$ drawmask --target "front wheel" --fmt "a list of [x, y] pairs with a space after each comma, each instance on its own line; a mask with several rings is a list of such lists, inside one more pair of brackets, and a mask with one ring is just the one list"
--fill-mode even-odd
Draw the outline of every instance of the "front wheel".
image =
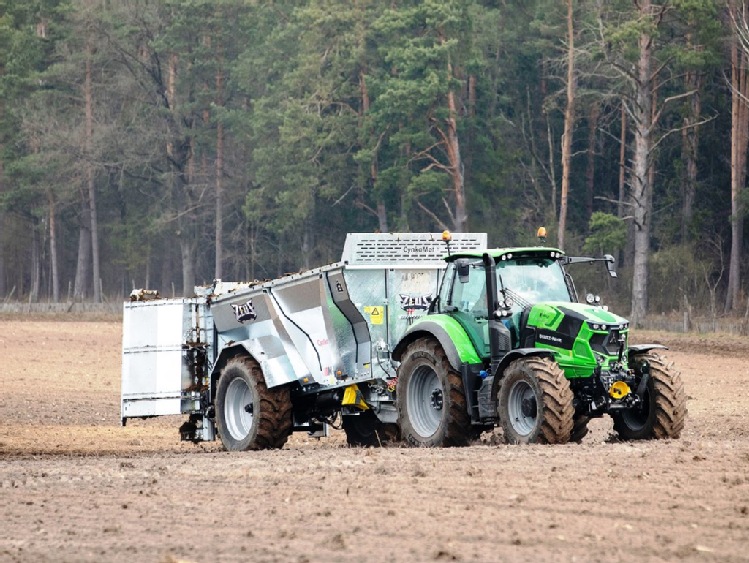
[[629, 440], [678, 438], [684, 426], [687, 411], [686, 404], [686, 395], [680, 373], [665, 361], [664, 357], [651, 351], [633, 356], [632, 365], [640, 366], [639, 371], [649, 370], [649, 376], [642, 403], [636, 407], [612, 413], [614, 429], [621, 439]]
[[461, 376], [451, 366], [441, 345], [434, 338], [421, 338], [409, 345], [404, 354], [398, 373], [398, 381], [396, 391], [396, 402], [402, 436], [409, 445], [420, 447], [466, 446], [470, 442], [471, 425]]
[[285, 387], [267, 388], [261, 368], [255, 360], [246, 357], [230, 360], [222, 372], [218, 384], [216, 394], [216, 418], [219, 435], [225, 448], [231, 451], [273, 449], [282, 448], [292, 431], [292, 408], [289, 389]]
[[569, 442], [571, 436], [574, 422], [573, 393], [562, 369], [551, 358], [537, 357], [528, 357], [513, 361], [505, 371], [502, 377], [497, 395], [498, 405], [498, 414], [506, 443], [515, 444], [556, 444]]
[[580, 443], [583, 439], [589, 432], [588, 424], [591, 418], [585, 415], [581, 415], [579, 416], [575, 416], [573, 420], [573, 429], [571, 434], [570, 441]]

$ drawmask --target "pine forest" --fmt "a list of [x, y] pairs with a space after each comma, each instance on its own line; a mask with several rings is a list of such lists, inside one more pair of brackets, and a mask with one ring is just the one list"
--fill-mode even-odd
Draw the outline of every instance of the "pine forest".
[[749, 134], [749, 25], [745, 0], [0, 0], [0, 300], [32, 303], [121, 301], [134, 288], [152, 288], [169, 297], [193, 294], [193, 287], [216, 280], [261, 280], [338, 261], [347, 232], [487, 232], [491, 247], [535, 245], [537, 227], [546, 226], [549, 244], [571, 254], [616, 256], [619, 278], [609, 279], [602, 268], [583, 266], [574, 273], [579, 292], [596, 291], [638, 323], [648, 315], [691, 313], [749, 318], [749, 244], [745, 244]]

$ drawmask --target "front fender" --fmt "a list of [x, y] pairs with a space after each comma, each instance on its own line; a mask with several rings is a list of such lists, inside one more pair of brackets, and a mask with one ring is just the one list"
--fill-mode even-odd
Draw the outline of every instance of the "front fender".
[[554, 353], [552, 350], [543, 348], [518, 348], [507, 353], [502, 359], [499, 364], [495, 375], [500, 376], [496, 378], [501, 380], [501, 375], [510, 363], [518, 359], [528, 357], [549, 357], [554, 358]]
[[668, 349], [666, 346], [658, 344], [650, 343], [652, 344], [647, 344], [633, 345], [629, 346], [628, 353], [629, 358], [636, 354], [640, 354], [646, 352], [656, 349]]
[[437, 339], [445, 352], [453, 369], [460, 371], [462, 364], [476, 364], [481, 363], [481, 359], [478, 355], [473, 344], [466, 332], [456, 320], [446, 315], [429, 315], [427, 320], [421, 321], [413, 325], [404, 335], [394, 349], [391, 355], [393, 360], [400, 361], [405, 350], [411, 343], [420, 338], [432, 337]]
[[491, 396], [496, 397], [503, 374], [504, 370], [514, 361], [521, 358], [532, 357], [547, 357], [554, 358], [554, 353], [552, 350], [541, 348], [519, 348], [509, 352], [503, 357], [498, 366], [493, 378]]

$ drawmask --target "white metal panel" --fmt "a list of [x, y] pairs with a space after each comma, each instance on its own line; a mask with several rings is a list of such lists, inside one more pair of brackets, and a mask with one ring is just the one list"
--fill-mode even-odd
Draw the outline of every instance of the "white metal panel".
[[121, 406], [122, 418], [175, 414], [181, 414], [181, 398], [184, 366], [182, 345], [190, 334], [190, 307], [195, 305], [196, 300], [160, 300], [149, 302], [125, 304], [123, 318], [122, 385], [122, 401]]
[[349, 266], [372, 265], [397, 265], [405, 269], [416, 263], [423, 267], [428, 264], [445, 267], [443, 257], [450, 253], [487, 248], [487, 233], [453, 233], [448, 252], [448, 246], [442, 239], [442, 233], [349, 233], [346, 238], [342, 258]]

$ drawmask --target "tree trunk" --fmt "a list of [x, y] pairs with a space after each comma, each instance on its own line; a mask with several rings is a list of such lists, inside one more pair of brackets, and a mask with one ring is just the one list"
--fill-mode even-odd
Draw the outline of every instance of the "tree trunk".
[[[389, 232], [389, 228], [387, 214], [387, 209], [381, 195], [377, 194], [373, 194], [376, 204], [376, 208], [379, 232], [384, 233]], [[361, 117], [363, 117], [369, 112], [370, 106], [370, 98], [368, 90], [364, 70], [359, 72], [359, 81], [361, 100], [362, 104], [361, 111]], [[377, 146], [373, 152], [369, 173], [368, 185], [371, 190], [374, 190], [378, 175]]]
[[39, 229], [35, 220], [32, 220], [31, 235], [31, 277], [30, 282], [29, 303], [38, 303], [41, 281], [41, 263], [39, 235]]
[[90, 40], [86, 42], [86, 55], [84, 89], [85, 113], [86, 171], [90, 224], [91, 247], [92, 257], [93, 291], [93, 303], [101, 303], [101, 283], [99, 255], [98, 225], [93, 157], [93, 108], [92, 85], [92, 49]]
[[[0, 298], [4, 298], [7, 291], [7, 287], [5, 273], [5, 257], [3, 249], [0, 249]], [[5, 225], [6, 221], [4, 212], [0, 210], [0, 233], [4, 233]], [[0, 169], [0, 175], [2, 172]]]
[[[651, 71], [652, 49], [652, 37], [644, 30], [639, 37], [639, 55], [637, 67], [638, 78], [635, 95], [636, 100], [631, 110], [634, 120], [634, 146], [632, 180], [631, 184], [634, 209], [634, 254], [631, 311], [631, 320], [634, 326], [641, 326], [647, 311], [648, 294], [647, 290], [652, 198], [652, 188], [650, 184], [649, 169], [652, 147], [652, 115], [653, 99]], [[639, 4], [641, 17], [646, 18], [651, 16], [651, 0], [644, 0]]]
[[[0, 247], [0, 298], [5, 298], [7, 290], [5, 264], [5, 256], [4, 249]], [[5, 183], [3, 163], [0, 159], [0, 198], [5, 190]], [[0, 210], [0, 236], [5, 232], [6, 218], [5, 213], [1, 208]], [[2, 119], [2, 103], [0, 100], [0, 119]], [[3, 145], [0, 143], [0, 152], [2, 152]]]
[[593, 212], [593, 208], [595, 181], [596, 148], [598, 121], [600, 114], [600, 105], [597, 101], [591, 102], [588, 118], [588, 134], [586, 172], [586, 224]]
[[380, 201], [378, 201], [377, 206], [377, 214], [378, 218], [379, 232], [384, 233], [389, 232], [387, 213], [386, 206]]
[[53, 303], [58, 303], [60, 299], [60, 289], [58, 267], [57, 242], [56, 231], [56, 206], [52, 190], [48, 189], [47, 193], [48, 197], [49, 236], [50, 254], [51, 283], [52, 299]]
[[85, 296], [87, 292], [87, 285], [86, 281], [90, 269], [91, 247], [90, 214], [90, 208], [87, 204], [86, 198], [82, 195], [83, 203], [80, 221], [78, 250], [74, 290], [73, 294], [75, 301], [81, 301]]
[[573, 5], [573, 0], [567, 0], [567, 40], [568, 44], [567, 63], [566, 107], [564, 118], [564, 131], [562, 141], [562, 174], [558, 233], [557, 239], [559, 248], [564, 250], [567, 215], [571, 158], [572, 138], [574, 129], [575, 113], [575, 71]]
[[[731, 43], [732, 121], [731, 142], [731, 248], [725, 308], [726, 313], [735, 310], [739, 305], [741, 274], [740, 270], [743, 241], [743, 209], [741, 203], [741, 197], [746, 177], [746, 156], [748, 133], [748, 115], [746, 97], [749, 92], [747, 77], [747, 53], [743, 50], [739, 53], [738, 41], [734, 32]], [[736, 0], [729, 0], [729, 9], [734, 22], [741, 21], [742, 16], [737, 9]]]
[[214, 275], [215, 279], [221, 279], [223, 275], [222, 267], [223, 259], [223, 181], [222, 183], [223, 169], [224, 135], [223, 123], [218, 123], [217, 128], [216, 165], [216, 173], [215, 188], [216, 192], [215, 227], [215, 270]]
[[[454, 231], [461, 233], [466, 231], [468, 221], [464, 180], [463, 164], [461, 158], [460, 147], [457, 130], [457, 109], [454, 91], [450, 88], [447, 95], [448, 108], [447, 127], [447, 145], [446, 149], [455, 200], [454, 223]], [[451, 81], [453, 76], [452, 65], [448, 62], [448, 77]]]
[[626, 194], [626, 150], [627, 128], [627, 116], [625, 104], [623, 100], [621, 110], [621, 129], [620, 144], [619, 167], [619, 181], [618, 186], [619, 190], [618, 194], [617, 211], [617, 215], [620, 219], [624, 217], [624, 206]]
[[194, 240], [190, 235], [189, 231], [180, 235], [180, 244], [182, 268], [183, 289], [182, 293], [184, 297], [189, 297], [193, 295], [196, 284], [196, 280], [194, 266], [195, 247]]
[[301, 250], [303, 265], [304, 270], [309, 270], [311, 265], [310, 260], [310, 250], [311, 250], [309, 222], [306, 220], [303, 229]]
[[[172, 204], [177, 217], [177, 236], [179, 240], [182, 271], [182, 296], [187, 297], [193, 296], [196, 283], [195, 262], [197, 245], [195, 231], [196, 227], [194, 213], [191, 209], [189, 188], [192, 177], [193, 157], [192, 146], [193, 142], [192, 138], [179, 138], [180, 130], [173, 122], [171, 134], [180, 142], [169, 141], [166, 148], [167, 158], [172, 174], [171, 180]], [[174, 53], [169, 56], [167, 72], [167, 91], [168, 110], [172, 112], [176, 122], [176, 113], [177, 103], [176, 90], [178, 57]]]
[[683, 185], [683, 199], [681, 229], [681, 240], [684, 244], [690, 240], [689, 230], [694, 214], [694, 202], [696, 193], [697, 181], [698, 135], [699, 132], [697, 124], [700, 118], [700, 98], [699, 91], [701, 79], [697, 73], [690, 73], [693, 83], [687, 85], [688, 89], [695, 89], [695, 93], [689, 104], [689, 114], [684, 120], [684, 128], [682, 133], [683, 159], [686, 163]]
[[[223, 259], [223, 184], [224, 142], [224, 133], [223, 122], [219, 119], [217, 123], [216, 144], [215, 187], [215, 266], [214, 279], [221, 279], [223, 275], [222, 267]], [[222, 65], [223, 63], [223, 58], [220, 45], [217, 46], [218, 56], [218, 67], [216, 75], [216, 104], [219, 108], [223, 106], [223, 86], [224, 78]]]
[[[683, 160], [686, 164], [684, 176], [682, 184], [683, 188], [683, 199], [681, 223], [681, 243], [687, 243], [690, 237], [689, 232], [694, 213], [693, 209], [697, 183], [698, 133], [698, 125], [701, 113], [701, 103], [700, 92], [702, 85], [702, 74], [697, 71], [691, 71], [686, 73], [685, 82], [685, 90], [695, 92], [687, 102], [687, 115], [684, 119], [682, 134], [682, 146]], [[693, 47], [691, 32], [687, 39], [689, 47]], [[690, 25], [694, 26], [695, 22], [690, 21]]]

